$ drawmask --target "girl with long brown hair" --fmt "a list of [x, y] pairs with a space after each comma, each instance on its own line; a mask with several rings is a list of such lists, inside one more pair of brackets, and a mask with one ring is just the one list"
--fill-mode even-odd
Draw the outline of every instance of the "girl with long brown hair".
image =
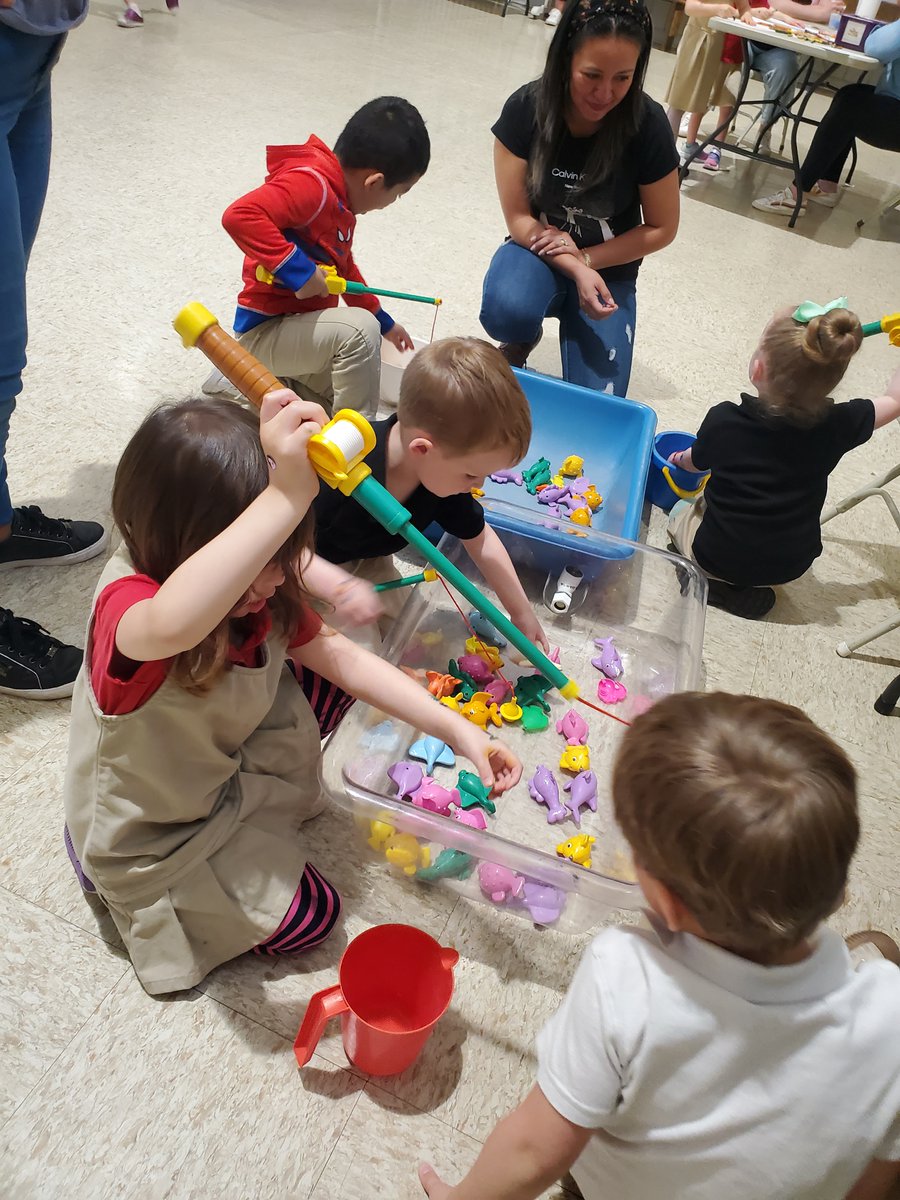
[[[328, 628], [306, 603], [299, 567], [312, 542], [311, 505], [319, 486], [307, 454], [309, 438], [328, 420], [323, 410], [282, 389], [265, 397], [260, 418], [225, 400], [192, 400], [159, 408], [147, 417], [122, 455], [113, 491], [113, 513], [125, 542], [101, 576], [90, 617], [85, 660], [73, 698], [65, 797], [67, 846], [84, 888], [100, 893], [123, 939], [141, 983], [151, 995], [194, 987], [214, 966], [252, 949], [269, 954], [297, 953], [323, 941], [340, 914], [340, 895], [307, 859], [299, 826], [322, 809], [317, 772], [324, 718], [336, 710], [314, 712], [301, 685], [305, 672], [437, 736], [474, 762], [482, 780], [501, 792], [518, 780], [522, 767], [507, 749], [433, 699], [411, 678]], [[306, 691], [317, 699], [328, 690], [317, 685]]]

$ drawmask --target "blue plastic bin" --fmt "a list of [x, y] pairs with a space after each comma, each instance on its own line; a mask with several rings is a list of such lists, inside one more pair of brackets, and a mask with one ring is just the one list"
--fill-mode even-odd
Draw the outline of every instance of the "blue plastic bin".
[[[585, 460], [584, 472], [603, 497], [603, 504], [593, 515], [593, 530], [637, 542], [656, 421], [655, 411], [644, 404], [584, 388], [533, 371], [515, 371], [532, 408], [533, 434], [528, 454], [521, 465], [526, 467], [545, 456], [556, 471], [564, 458], [577, 453]], [[549, 511], [521, 486], [485, 482], [487, 522], [498, 528], [534, 536], [534, 526], [517, 521], [515, 509], [521, 507], [546, 518], [546, 540], [564, 548], [570, 548], [576, 528], [567, 518], [551, 519]], [[493, 500], [505, 501], [502, 510], [491, 510]]]
[[655, 438], [646, 487], [646, 497], [653, 504], [668, 512], [679, 499], [693, 499], [703, 490], [709, 477], [709, 472], [693, 472], [671, 465], [667, 459], [672, 453], [689, 448], [696, 440], [694, 435], [679, 430], [658, 434]]

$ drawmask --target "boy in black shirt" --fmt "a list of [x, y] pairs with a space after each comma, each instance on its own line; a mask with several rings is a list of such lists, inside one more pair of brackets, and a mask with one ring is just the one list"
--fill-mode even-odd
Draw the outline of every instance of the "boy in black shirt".
[[799, 578], [822, 552], [820, 521], [829, 475], [846, 452], [867, 441], [875, 430], [900, 416], [900, 369], [895, 371], [878, 400], [858, 399], [837, 405], [827, 396], [843, 376], [863, 337], [859, 319], [845, 308], [833, 308], [805, 323], [786, 310], [771, 319], [751, 360], [749, 374], [759, 396], [742, 394], [740, 406], [725, 401], [709, 411], [690, 450], [674, 453], [669, 461], [687, 470], [712, 471], [702, 498], [691, 504], [683, 501], [673, 506], [668, 533], [680, 553], [692, 558], [709, 576], [709, 604], [752, 620], [764, 616], [776, 602], [772, 586]]
[[[373, 423], [377, 444], [366, 460], [375, 478], [410, 511], [414, 525], [422, 531], [435, 521], [460, 540], [517, 627], [529, 638], [549, 650], [547, 640], [508, 555], [496, 533], [485, 522], [483, 510], [471, 493], [492, 473], [516, 465], [526, 454], [532, 434], [529, 403], [501, 352], [480, 338], [460, 337], [440, 340], [419, 351], [404, 372], [397, 415]], [[373, 582], [398, 577], [390, 556], [406, 544], [402, 536], [390, 534], [356, 503], [336, 489], [321, 489], [315, 503], [316, 555], [303, 570], [304, 585], [314, 594], [334, 606], [337, 623], [360, 626], [376, 620], [386, 611], [381, 596], [373, 591]], [[395, 616], [406, 596], [388, 592], [383, 596], [397, 605], [388, 617]]]

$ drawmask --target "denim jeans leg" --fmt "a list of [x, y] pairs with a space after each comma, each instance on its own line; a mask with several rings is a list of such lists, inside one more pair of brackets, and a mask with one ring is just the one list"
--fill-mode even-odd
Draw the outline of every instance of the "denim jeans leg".
[[618, 307], [615, 313], [602, 320], [591, 319], [580, 309], [576, 287], [571, 285], [561, 319], [561, 349], [563, 377], [570, 382], [593, 389], [625, 397], [629, 386], [636, 326], [636, 280], [620, 280], [606, 283]]
[[764, 84], [764, 97], [766, 102], [761, 106], [760, 123], [763, 128], [772, 124], [779, 114], [777, 100], [786, 105], [793, 97], [793, 89], [786, 93], [788, 86], [797, 73], [799, 66], [799, 61], [796, 53], [781, 47], [768, 47], [761, 49], [757, 46], [748, 44], [752, 69], [762, 75]]
[[8, 524], [12, 516], [5, 455], [10, 420], [21, 389], [27, 339], [25, 277], [28, 258], [37, 233], [47, 188], [51, 139], [50, 67], [58, 52], [62, 38], [26, 35], [0, 24], [0, 525]]
[[558, 315], [566, 294], [567, 280], [536, 255], [510, 240], [500, 246], [493, 256], [484, 280], [480, 322], [488, 336], [502, 343], [528, 343], [537, 339], [544, 317]]

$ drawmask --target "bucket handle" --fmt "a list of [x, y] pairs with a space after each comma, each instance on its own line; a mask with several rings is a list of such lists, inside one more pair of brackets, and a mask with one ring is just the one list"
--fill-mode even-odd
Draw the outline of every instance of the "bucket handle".
[[459, 954], [454, 948], [442, 946], [440, 956], [442, 964], [444, 968], [451, 971], [455, 967], [459, 960]]
[[309, 1002], [294, 1044], [294, 1051], [299, 1068], [305, 1066], [312, 1056], [329, 1020], [350, 1009], [339, 984], [314, 994]]
[[695, 490], [691, 491], [680, 488], [673, 480], [669, 466], [665, 465], [662, 469], [662, 473], [671, 490], [681, 499], [687, 500], [695, 498], [701, 494], [707, 484], [709, 477], [708, 473], [703, 477], [699, 485]]

